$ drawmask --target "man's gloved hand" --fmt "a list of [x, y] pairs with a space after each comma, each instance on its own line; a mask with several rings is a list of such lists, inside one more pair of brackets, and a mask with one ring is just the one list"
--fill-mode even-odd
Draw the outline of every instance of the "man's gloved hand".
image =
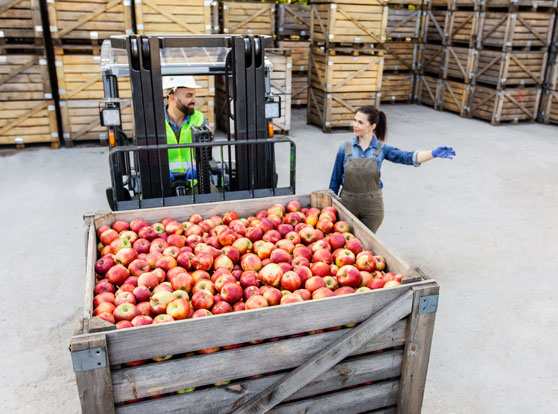
[[444, 146], [440, 146], [432, 150], [432, 156], [435, 158], [444, 158], [453, 159], [453, 158], [456, 154], [453, 148], [452, 147]]
[[[192, 179], [192, 175], [195, 180], [196, 178], [197, 180], [197, 170], [195, 165], [193, 167], [188, 167], [185, 172], [186, 176], [186, 179]], [[192, 170], [193, 168], [193, 174], [192, 174]]]
[[175, 178], [172, 171], [170, 170], [169, 169], [170, 176], [170, 180], [171, 182], [175, 180]]

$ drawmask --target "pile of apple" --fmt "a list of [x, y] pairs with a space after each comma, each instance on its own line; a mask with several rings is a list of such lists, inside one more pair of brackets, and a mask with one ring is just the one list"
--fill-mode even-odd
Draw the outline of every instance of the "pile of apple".
[[301, 208], [299, 201], [293, 200], [286, 205], [276, 204], [248, 218], [241, 218], [233, 211], [206, 219], [197, 214], [192, 215], [188, 221], [182, 222], [168, 218], [152, 224], [140, 219], [113, 222], [112, 227], [104, 226], [97, 228], [99, 257], [95, 266], [97, 281], [94, 290], [94, 315], [121, 328], [152, 324], [305, 301], [352, 293], [399, 286], [404, 275], [385, 271], [385, 259], [364, 248], [360, 240], [350, 233], [348, 223], [337, 219], [337, 211], [334, 207], [316, 208]]

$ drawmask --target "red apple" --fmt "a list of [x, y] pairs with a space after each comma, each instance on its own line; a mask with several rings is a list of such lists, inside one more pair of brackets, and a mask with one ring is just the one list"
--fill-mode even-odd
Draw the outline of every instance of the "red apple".
[[216, 292], [215, 288], [214, 283], [209, 280], [202, 279], [196, 283], [195, 284], [192, 290], [194, 294], [198, 292], [199, 291], [206, 291], [212, 294], [213, 296]]
[[109, 292], [102, 292], [94, 297], [94, 299], [93, 303], [95, 308], [97, 308], [101, 303], [106, 302], [113, 303], [114, 305], [115, 300], [115, 296], [113, 293]]
[[299, 294], [295, 293], [289, 293], [282, 297], [280, 304], [283, 305], [294, 303], [303, 302], [304, 300]]
[[259, 287], [260, 284], [257, 275], [258, 274], [254, 271], [244, 271], [241, 276], [239, 281], [241, 286], [244, 288], [251, 286]]
[[300, 296], [305, 301], [310, 300], [311, 298], [312, 293], [309, 290], [305, 289], [299, 289], [292, 292]]
[[101, 312], [96, 315], [97, 319], [98, 318], [106, 321], [110, 323], [115, 324], [115, 318], [113, 314], [108, 312]]
[[254, 286], [249, 286], [244, 289], [243, 296], [244, 300], [246, 300], [250, 297], [254, 295], [261, 295], [260, 289], [258, 287]]
[[368, 286], [368, 283], [373, 279], [373, 275], [371, 273], [364, 271], [360, 271], [361, 276], [362, 280], [361, 279], [360, 287], [364, 287]]
[[194, 256], [191, 252], [181, 252], [177, 257], [176, 262], [177, 260], [177, 265], [182, 267], [185, 269], [190, 269], [191, 267], [191, 263]]
[[301, 284], [301, 280], [299, 276], [296, 272], [292, 271], [287, 271], [289, 272], [284, 273], [281, 279], [281, 288], [292, 292], [300, 288]]
[[215, 258], [213, 263], [213, 267], [215, 270], [220, 269], [225, 269], [229, 271], [230, 272], [232, 272], [234, 265], [233, 261], [227, 256], [225, 255], [219, 255], [219, 256]]
[[212, 314], [216, 315], [219, 314], [228, 313], [233, 312], [233, 308], [228, 302], [224, 301], [220, 301], [220, 302], [214, 304], [211, 310]]
[[323, 279], [327, 288], [333, 291], [335, 291], [339, 286], [339, 284], [336, 277], [332, 276], [324, 276]]
[[299, 275], [301, 282], [301, 286], [304, 286], [306, 282], [309, 278], [313, 276], [311, 269], [306, 266], [300, 266], [294, 269], [294, 271]]
[[121, 329], [132, 328], [133, 326], [133, 325], [130, 321], [126, 320], [122, 320], [116, 323], [116, 327], [117, 329]]
[[188, 272], [182, 272], [177, 274], [173, 277], [171, 281], [171, 285], [174, 290], [182, 290], [188, 293], [190, 293], [194, 285], [194, 281], [192, 277]]
[[158, 279], [159, 283], [161, 283], [165, 282], [166, 278], [166, 273], [163, 269], [159, 267], [160, 268], [156, 268], [150, 273], [153, 273]]
[[401, 286], [401, 283], [395, 280], [390, 280], [385, 283], [383, 288], [392, 288], [396, 287]]
[[245, 302], [238, 302], [233, 305], [233, 312], [236, 312], [246, 310], [246, 306]]
[[355, 289], [349, 286], [344, 286], [339, 288], [334, 292], [335, 296], [338, 296], [346, 294], [350, 294], [355, 292]]
[[131, 322], [134, 327], [148, 325], [152, 324], [153, 320], [150, 316], [140, 314], [134, 318]]
[[322, 277], [318, 276], [312, 276], [311, 278], [307, 280], [304, 286], [305, 288], [306, 289], [313, 293], [313, 292], [321, 287], [326, 287], [325, 281], [324, 281]]
[[326, 287], [322, 287], [315, 290], [312, 294], [312, 299], [319, 299], [334, 296], [334, 292], [328, 288]]
[[113, 229], [108, 229], [103, 232], [99, 237], [100, 240], [103, 245], [110, 245], [115, 239], [119, 238], [118, 232], [117, 232]]
[[340, 268], [347, 265], [351, 265], [355, 264], [355, 259], [356, 261], [355, 255], [351, 250], [344, 248], [345, 249], [341, 249], [337, 252], [335, 260], [335, 264]]
[[129, 240], [118, 237], [118, 238], [114, 239], [110, 244], [110, 252], [114, 254], [116, 254], [119, 250], [127, 248], [131, 248], [131, 244]]
[[310, 263], [308, 259], [304, 257], [300, 256], [294, 258], [291, 264], [292, 264], [293, 268], [298, 268], [296, 267], [304, 266], [309, 267], [310, 265]]
[[192, 318], [197, 318], [202, 317], [211, 316], [212, 314], [209, 310], [205, 309], [198, 309], [193, 313]]
[[101, 302], [94, 310], [93, 315], [96, 316], [101, 313], [106, 312], [112, 314], [114, 310], [117, 307], [111, 302]]
[[151, 298], [151, 293], [148, 287], [144, 286], [138, 286], [134, 288], [133, 293], [135, 297], [137, 302], [142, 302], [147, 301]]
[[214, 298], [212, 293], [205, 290], [200, 290], [195, 293], [192, 297], [191, 303], [195, 310], [201, 309], [205, 309], [210, 310], [213, 306], [214, 302]]
[[139, 239], [137, 240], [144, 239], [148, 241], [151, 242], [156, 239], [159, 236], [151, 226], [148, 225], [143, 227], [138, 231], [138, 235]]
[[115, 264], [114, 260], [110, 257], [102, 257], [96, 262], [95, 267], [95, 272], [101, 275], [105, 275], [108, 270]]
[[165, 323], [174, 321], [174, 320], [171, 315], [165, 314], [158, 314], [153, 320], [152, 324], [154, 324]]
[[208, 272], [201, 270], [197, 270], [193, 272], [192, 271], [191, 275], [194, 281], [194, 284], [200, 281], [201, 280], [210, 280], [210, 276]]
[[152, 272], [147, 272], [145, 273], [144, 273], [138, 277], [138, 287], [142, 286], [151, 289], [155, 288], [159, 283], [159, 280], [157, 276]]
[[283, 296], [280, 290], [279, 290], [275, 288], [271, 287], [262, 292], [262, 296], [266, 299], [269, 305], [272, 306], [279, 305], [281, 300]]
[[374, 257], [375, 265], [375, 269], [381, 271], [382, 271], [386, 268], [386, 264], [385, 260], [382, 256], [376, 255]]
[[337, 221], [334, 225], [334, 230], [335, 232], [342, 233], [349, 232], [350, 228], [348, 223], [344, 221]]
[[269, 263], [260, 270], [258, 274], [260, 280], [272, 286], [279, 286], [283, 272], [281, 268], [278, 264], [274, 263]]
[[114, 304], [118, 307], [120, 305], [124, 303], [128, 303], [133, 304], [135, 305], [136, 301], [136, 299], [133, 293], [127, 292], [123, 292], [115, 296]]
[[148, 300], [146, 301], [140, 302], [136, 304], [136, 306], [140, 315], [153, 316], [153, 311], [152, 313], [151, 305], [148, 298]]
[[96, 233], [98, 238], [100, 238], [100, 236], [104, 231], [109, 230], [112, 228], [106, 225], [104, 225], [96, 229]]
[[180, 235], [183, 233], [184, 229], [182, 223], [173, 220], [169, 222], [169, 223], [165, 225], [165, 232], [170, 235]]
[[301, 240], [299, 235], [298, 232], [294, 231], [291, 231], [284, 236], [285, 239], [290, 241], [295, 245], [299, 244]]
[[158, 293], [156, 292], [164, 291], [172, 293], [174, 291], [170, 283], [168, 282], [164, 282], [159, 284], [153, 289], [153, 294]]
[[340, 286], [349, 286], [354, 288], [358, 288], [360, 286], [362, 279], [360, 272], [357, 268], [351, 265], [347, 265], [340, 268], [336, 275]]
[[332, 263], [332, 255], [328, 250], [324, 249], [319, 249], [315, 251], [313, 255], [312, 260], [314, 263], [319, 262], [330, 264]]
[[224, 300], [231, 304], [235, 303], [242, 299], [243, 295], [243, 289], [236, 281], [234, 282], [224, 284], [222, 288], [220, 293], [223, 299]]
[[363, 246], [359, 239], [355, 237], [348, 240], [345, 244], [345, 248], [351, 251], [356, 255], [362, 251], [363, 251]]
[[225, 284], [229, 283], [233, 283], [236, 284], [236, 279], [230, 274], [221, 274], [215, 282], [215, 287], [217, 291], [221, 293], [221, 291]]
[[151, 242], [150, 251], [151, 252], [158, 252], [162, 254], [164, 250], [168, 247], [168, 244], [164, 239], [160, 238], [156, 238]]
[[310, 268], [313, 275], [322, 277], [330, 275], [330, 265], [326, 263], [322, 262], [314, 262], [313, 264], [312, 262]]
[[185, 319], [189, 316], [191, 308], [190, 303], [184, 299], [178, 298], [173, 300], [167, 305], [166, 312], [169, 315], [175, 320], [180, 320]]
[[259, 295], [252, 295], [245, 303], [245, 309], [247, 310], [268, 307], [269, 305], [267, 301], [263, 296]]
[[135, 259], [128, 265], [128, 269], [131, 275], [136, 276], [138, 276], [151, 270], [149, 263], [145, 260], [139, 259]]
[[115, 288], [113, 284], [111, 284], [108, 280], [104, 279], [96, 283], [94, 290], [95, 295], [97, 295], [104, 292], [114, 293], [115, 292]]
[[132, 321], [139, 313], [135, 305], [130, 303], [123, 303], [116, 307], [113, 313], [114, 317], [115, 317], [116, 321], [121, 321], [123, 320]]
[[293, 201], [289, 201], [286, 206], [286, 210], [290, 212], [296, 212], [301, 210], [301, 205], [299, 201], [297, 200], [291, 200]]
[[119, 264], [117, 264], [111, 268], [107, 271], [106, 276], [109, 282], [113, 283], [115, 285], [121, 285], [130, 275], [130, 274], [127, 268]]
[[151, 308], [152, 312], [156, 314], [160, 314], [165, 313], [167, 307], [169, 303], [175, 299], [172, 293], [168, 291], [162, 290], [153, 294], [150, 301]]
[[241, 257], [240, 264], [243, 271], [258, 271], [262, 268], [262, 264], [261, 260], [256, 254], [252, 253], [249, 253]]
[[293, 257], [300, 257], [298, 256], [304, 257], [309, 260], [312, 258], [312, 253], [311, 249], [303, 245], [296, 245], [293, 251]]

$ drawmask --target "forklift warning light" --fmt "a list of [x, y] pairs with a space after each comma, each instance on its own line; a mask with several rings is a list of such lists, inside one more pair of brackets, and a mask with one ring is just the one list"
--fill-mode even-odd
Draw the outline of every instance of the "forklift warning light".
[[266, 119], [278, 118], [281, 116], [280, 111], [280, 102], [276, 102], [270, 101], [272, 102], [266, 102], [265, 107], [265, 115]]
[[118, 109], [114, 109], [104, 108], [101, 112], [101, 122], [103, 126], [112, 127], [120, 126], [121, 124], [120, 110]]

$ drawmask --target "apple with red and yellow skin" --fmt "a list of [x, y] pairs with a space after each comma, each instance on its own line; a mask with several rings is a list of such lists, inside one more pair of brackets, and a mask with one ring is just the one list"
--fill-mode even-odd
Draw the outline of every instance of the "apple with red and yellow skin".
[[228, 313], [233, 312], [233, 307], [228, 302], [224, 301], [220, 301], [220, 302], [214, 304], [210, 312], [214, 315]]
[[218, 268], [220, 269], [215, 270], [211, 276], [210, 279], [213, 283], [216, 283], [220, 276], [225, 275], [232, 276], [232, 272], [227, 269], [222, 268]]
[[104, 279], [96, 283], [94, 290], [95, 295], [101, 294], [101, 293], [105, 292], [114, 293], [115, 289], [114, 285], [107, 280], [105, 279]]
[[323, 277], [330, 275], [331, 269], [329, 264], [322, 262], [312, 262], [310, 268], [311, 272], [314, 276], [318, 276]]
[[140, 314], [134, 318], [131, 322], [134, 327], [140, 326], [149, 325], [153, 323], [153, 319], [149, 316]]
[[294, 268], [293, 272], [297, 273], [301, 281], [301, 286], [304, 286], [307, 280], [313, 276], [311, 269], [306, 266], [301, 266]]
[[128, 303], [133, 304], [135, 305], [136, 301], [136, 299], [132, 292], [123, 292], [115, 296], [114, 303], [116, 307], [124, 303]]
[[285, 262], [280, 262], [282, 263], [277, 263], [283, 272], [283, 273], [287, 272], [291, 270], [293, 270], [293, 266], [289, 263]]
[[[202, 227], [201, 222], [198, 226], [198, 224], [193, 224], [191, 225], [186, 229], [184, 234], [187, 238], [193, 235], [202, 237], [205, 232], [204, 228]], [[213, 226], [208, 229], [209, 230], [215, 226]]]
[[135, 286], [130, 283], [123, 283], [120, 287], [115, 293], [115, 297], [122, 293], [127, 292], [128, 292], [132, 293], [135, 287]]
[[94, 310], [93, 315], [96, 316], [101, 313], [106, 312], [112, 314], [114, 310], [117, 307], [111, 302], [101, 302]]
[[282, 305], [286, 305], [291, 303], [295, 303], [304, 302], [304, 300], [299, 294], [295, 293], [290, 293], [282, 297], [280, 304]]
[[[98, 250], [99, 250], [100, 247], [100, 252], [101, 257], [103, 257], [109, 254], [113, 255], [112, 254], [111, 246], [110, 245], [104, 246], [101, 249], [100, 246], [98, 246]], [[99, 244], [102, 245], [102, 243]]]
[[331, 264], [330, 267], [330, 275], [332, 276], [336, 276], [338, 272], [339, 268], [336, 264]]
[[198, 309], [193, 313], [192, 318], [197, 318], [202, 317], [211, 316], [212, 314], [209, 310], [205, 309]]
[[347, 265], [354, 265], [356, 260], [355, 255], [351, 250], [344, 248], [342, 249], [341, 249], [337, 252], [335, 260], [335, 264], [340, 268]]
[[239, 238], [239, 236], [229, 228], [227, 228], [221, 232], [218, 236], [219, 243], [223, 246], [232, 245], [237, 238]]
[[140, 315], [152, 316], [154, 315], [152, 311], [149, 299], [147, 301], [143, 301], [136, 304], [136, 306]]
[[193, 294], [191, 301], [192, 306], [196, 310], [201, 309], [205, 309], [209, 310], [213, 307], [214, 303], [214, 297], [212, 293], [205, 290], [200, 290]]
[[299, 275], [294, 271], [289, 271], [284, 273], [281, 279], [281, 285], [282, 289], [287, 290], [292, 292], [300, 288], [301, 284], [301, 280]]
[[186, 237], [182, 235], [178, 234], [170, 234], [167, 239], [167, 244], [168, 242], [169, 246], [173, 246], [179, 248], [185, 246], [186, 242]]
[[121, 285], [130, 275], [128, 269], [122, 265], [117, 264], [110, 268], [107, 272], [105, 276], [109, 282], [115, 285]]
[[193, 272], [192, 271], [191, 275], [194, 281], [194, 284], [198, 283], [201, 280], [210, 280], [210, 276], [208, 272], [201, 270], [197, 270]]
[[245, 303], [245, 310], [256, 309], [270, 306], [269, 305], [268, 302], [263, 295], [254, 295], [247, 299]]
[[383, 287], [385, 289], [390, 288], [394, 288], [402, 285], [401, 284], [401, 283], [395, 280], [390, 280], [385, 283]]
[[321, 249], [324, 249], [330, 252], [332, 250], [330, 245], [327, 240], [323, 239], [319, 240], [317, 240], [317, 241], [308, 246], [310, 249], [310, 246], [313, 253]]
[[165, 290], [161, 290], [153, 294], [150, 301], [151, 309], [154, 314], [164, 314], [169, 303], [175, 299], [171, 292]]
[[206, 291], [212, 294], [213, 296], [216, 292], [216, 290], [214, 284], [211, 280], [210, 280], [203, 279], [197, 282], [196, 282], [192, 290], [194, 294], [200, 291]]
[[228, 283], [235, 283], [236, 285], [236, 280], [232, 275], [228, 274], [221, 274], [215, 282], [215, 287], [217, 291], [221, 293], [221, 291], [224, 285]]
[[227, 303], [233, 304], [241, 300], [243, 296], [243, 290], [241, 286], [235, 281], [233, 282], [225, 283], [222, 287], [220, 294], [224, 301], [229, 302]]
[[310, 300], [311, 298], [312, 293], [306, 289], [298, 289], [293, 292], [294, 293], [298, 295], [305, 301]]
[[143, 239], [147, 240], [151, 242], [157, 238], [158, 238], [158, 234], [155, 231], [152, 226], [146, 225], [148, 226], [143, 227], [138, 231], [138, 235], [139, 239]]
[[287, 233], [284, 238], [287, 240], [288, 240], [294, 244], [295, 246], [301, 242], [299, 234], [295, 231], [290, 231], [292, 232]]
[[165, 314], [160, 314], [153, 318], [152, 324], [166, 323], [174, 321], [174, 320], [171, 315]]
[[150, 245], [151, 243], [146, 239], [142, 238], [138, 238], [133, 244], [132, 246], [138, 253], [139, 254], [145, 253], [145, 254], [149, 253]]
[[163, 252], [163, 256], [167, 256], [171, 257], [175, 259], [177, 258], [180, 252], [178, 247], [169, 245]]
[[240, 262], [241, 267], [243, 271], [254, 271], [256, 272], [262, 269], [262, 264], [261, 260], [258, 255], [257, 255], [253, 253], [248, 253], [241, 257]]
[[375, 277], [377, 278], [373, 278], [367, 285], [367, 287], [373, 290], [378, 289], [382, 289], [386, 282], [383, 278], [379, 277]]
[[324, 233], [328, 234], [329, 233], [333, 230], [334, 226], [333, 222], [330, 220], [326, 218], [321, 218], [316, 224], [316, 228]]
[[263, 241], [258, 241], [254, 243], [253, 248], [254, 253], [256, 253], [260, 259], [264, 259], [269, 258], [272, 252], [275, 248], [275, 247], [274, 243], [268, 242], [261, 240]]
[[320, 299], [334, 296], [334, 292], [328, 288], [326, 287], [322, 287], [315, 290], [312, 294], [312, 299]]
[[345, 248], [351, 251], [356, 255], [364, 250], [363, 246], [361, 242], [358, 238], [355, 237], [350, 239], [345, 243]]
[[282, 238], [281, 233], [278, 231], [273, 229], [264, 233], [262, 240], [268, 242], [275, 244], [276, 243]]
[[138, 255], [137, 251], [134, 249], [130, 247], [125, 247], [127, 248], [122, 248], [115, 254], [114, 259], [115, 264], [119, 264], [125, 266], [127, 266], [132, 262], [137, 259]]
[[350, 227], [348, 223], [345, 221], [344, 221], [341, 220], [334, 223], [334, 232], [343, 233], [349, 232], [350, 231]]
[[122, 249], [127, 248], [131, 248], [132, 246], [128, 239], [123, 239], [119, 237], [115, 239], [110, 243], [110, 252], [116, 255], [117, 252]]
[[153, 289], [154, 288], [160, 283], [158, 278], [157, 275], [152, 272], [148, 272], [141, 274], [138, 278], [138, 287], [145, 287], [149, 289]]
[[346, 241], [342, 234], [338, 232], [335, 232], [330, 234], [328, 238], [328, 242], [334, 250], [344, 247]]
[[281, 239], [285, 239], [286, 235], [291, 232], [294, 231], [294, 226], [290, 224], [286, 223], [280, 223], [277, 227], [276, 231], [281, 235]]
[[261, 295], [261, 293], [260, 289], [256, 286], [249, 286], [245, 288], [243, 293], [243, 297], [245, 301], [250, 297], [254, 295]]
[[176, 257], [177, 265], [184, 268], [185, 269], [191, 269], [191, 264], [194, 257], [193, 253], [191, 252], [182, 252]]
[[304, 220], [304, 223], [307, 224], [312, 227], [316, 226], [316, 225], [319, 220], [318, 221], [318, 216], [312, 215], [307, 215]]
[[385, 260], [382, 256], [376, 255], [374, 255], [375, 267], [376, 270], [381, 271], [385, 270], [386, 266], [386, 264]]
[[104, 231], [109, 230], [112, 228], [106, 225], [104, 225], [96, 229], [96, 233], [98, 238], [100, 238], [101, 235]]
[[351, 265], [347, 265], [340, 268], [336, 276], [340, 286], [349, 286], [353, 288], [357, 288], [360, 286], [362, 279], [360, 272], [357, 268]]
[[167, 305], [166, 312], [169, 315], [175, 320], [182, 320], [188, 318], [191, 308], [190, 304], [187, 300], [180, 298], [176, 298]]
[[252, 286], [259, 287], [260, 283], [256, 272], [254, 271], [244, 271], [241, 276], [239, 281], [241, 286], [246, 289], [250, 286]]
[[182, 267], [178, 266], [173, 268], [172, 268], [167, 272], [166, 273], [166, 281], [167, 281], [172, 283], [172, 279], [177, 275], [181, 273], [187, 273], [187, 271]]
[[157, 222], [158, 223], [154, 223], [151, 225], [156, 233], [160, 236], [161, 234], [165, 233], [165, 227], [163, 223]]
[[239, 255], [243, 255], [251, 251], [253, 244], [249, 239], [245, 237], [240, 237], [242, 238], [239, 238], [233, 242], [232, 247], [236, 248], [238, 250], [239, 254]]
[[321, 262], [327, 264], [331, 264], [332, 262], [332, 254], [328, 250], [321, 248], [320, 248], [313, 253], [312, 261], [315, 263], [317, 262]]
[[[217, 225], [210, 219], [206, 219], [194, 225], [198, 227], [202, 234], [203, 233], [207, 233]], [[186, 230], [189, 231], [190, 227]], [[195, 226], [190, 226], [193, 227]]]
[[164, 250], [168, 247], [168, 243], [163, 239], [159, 238], [155, 238], [151, 243], [150, 248], [150, 252], [158, 252], [162, 254]]
[[375, 270], [376, 263], [372, 252], [368, 250], [364, 250], [357, 254], [356, 258], [355, 265], [358, 269], [362, 271], [371, 272]]
[[134, 232], [130, 230], [126, 230], [119, 233], [119, 237], [123, 239], [127, 239], [130, 243], [132, 246], [134, 242], [138, 240], [138, 235]]
[[234, 211], [227, 211], [224, 215], [222, 220], [224, 224], [229, 225], [232, 221], [237, 220], [239, 220], [239, 218], [238, 214]]
[[196, 224], [202, 221], [203, 221], [203, 217], [199, 214], [196, 213], [190, 216], [192, 217], [189, 218], [189, 222]]
[[165, 227], [171, 222], [176, 221], [175, 219], [168, 217], [167, 218], [163, 218], [161, 221], [161, 222]]
[[283, 274], [283, 271], [279, 265], [275, 263], [269, 263], [260, 270], [258, 274], [260, 281], [275, 287], [280, 285], [281, 278]]
[[245, 302], [238, 302], [233, 305], [233, 312], [237, 312], [246, 310], [246, 306]]
[[297, 200], [291, 200], [293, 201], [289, 201], [286, 206], [286, 210], [290, 212], [296, 212], [301, 210], [301, 205], [299, 201]]
[[130, 303], [124, 303], [117, 306], [113, 312], [114, 318], [115, 316], [116, 321], [121, 321], [123, 320], [132, 321], [134, 317], [136, 317], [139, 313], [135, 305]]
[[313, 276], [307, 280], [304, 286], [305, 288], [306, 289], [312, 293], [316, 290], [322, 287], [326, 287], [326, 286], [325, 282], [322, 277], [318, 276]]
[[262, 229], [258, 227], [248, 227], [244, 235], [247, 238], [253, 243], [257, 241], [262, 239], [264, 233]]
[[279, 305], [283, 295], [279, 289], [272, 287], [268, 288], [270, 289], [265, 289], [265, 291], [262, 291], [262, 295], [266, 300], [268, 302], [269, 306], [274, 306]]
[[220, 269], [225, 269], [229, 271], [230, 272], [232, 272], [234, 265], [233, 261], [227, 256], [225, 255], [219, 255], [219, 256], [215, 258], [213, 263], [213, 267], [215, 270]]
[[312, 253], [311, 249], [306, 246], [300, 245], [296, 245], [293, 251], [293, 257], [303, 257], [309, 260], [311, 260], [312, 256], [313, 253]]
[[160, 268], [164, 270], [165, 272], [177, 266], [177, 262], [175, 258], [171, 256], [164, 255], [158, 259], [157, 260], [155, 264], [155, 268]]
[[175, 298], [186, 299], [184, 300], [189, 300], [189, 296], [187, 292], [183, 290], [174, 290], [172, 293]]
[[150, 271], [151, 269], [149, 263], [145, 260], [139, 259], [135, 259], [128, 265], [128, 269], [131, 275], [140, 277], [139, 276], [142, 274]]
[[229, 228], [240, 237], [244, 236], [246, 232], [246, 226], [242, 221], [238, 220], [234, 220], [229, 223]]
[[115, 265], [115, 264], [114, 260], [110, 257], [106, 256], [108, 257], [102, 257], [98, 259], [95, 265], [95, 272], [101, 275], [105, 275], [110, 268]]
[[208, 271], [212, 268], [214, 259], [212, 255], [209, 254], [204, 252], [199, 253], [193, 257], [191, 262], [193, 267], [197, 270], [201, 270]]
[[373, 279], [373, 275], [369, 272], [364, 271], [360, 271], [361, 276], [361, 280], [360, 287], [364, 287], [368, 286], [368, 283]]
[[118, 321], [120, 322], [116, 322], [116, 329], [121, 329], [132, 328], [135, 326], [131, 324], [133, 323], [129, 321]]
[[298, 256], [292, 260], [292, 264], [293, 268], [296, 268], [301, 266], [305, 266], [309, 268], [310, 264], [309, 260], [307, 258], [300, 256]]
[[362, 286], [357, 289], [356, 289], [355, 293], [362, 293], [371, 291], [371, 289], [366, 286]]
[[312, 227], [308, 226], [303, 228], [299, 231], [299, 235], [302, 242], [308, 245], [309, 244], [315, 242], [317, 239], [316, 230]]
[[271, 253], [269, 257], [272, 263], [289, 263], [292, 261], [292, 257], [288, 252], [284, 250], [279, 248], [275, 248]]
[[113, 314], [108, 312], [101, 312], [96, 315], [95, 316], [100, 319], [104, 320], [110, 323], [115, 324], [115, 318]]
[[165, 282], [166, 278], [166, 271], [159, 267], [152, 270], [152, 273], [158, 278], [159, 282], [160, 283], [161, 283]]
[[356, 290], [352, 287], [348, 286], [343, 286], [334, 291], [335, 296], [337, 296], [354, 293], [355, 291]]
[[191, 235], [187, 237], [186, 241], [186, 245], [192, 249], [194, 249], [197, 245], [198, 244], [202, 242], [202, 237], [197, 235]]
[[99, 237], [99, 239], [103, 245], [110, 245], [114, 240], [119, 238], [119, 234], [113, 229], [106, 229]]
[[133, 289], [133, 294], [135, 297], [137, 302], [142, 302], [147, 301], [151, 298], [151, 293], [148, 287], [146, 286], [138, 286]]
[[161, 252], [150, 252], [145, 256], [144, 261], [145, 259], [153, 270], [155, 267], [155, 265], [158, 259], [163, 256]]
[[138, 286], [137, 285], [138, 276], [130, 276], [125, 280], [123, 285], [129, 284], [133, 286], [134, 287]]
[[174, 290], [181, 290], [190, 293], [194, 285], [194, 281], [192, 277], [188, 272], [182, 272], [177, 274], [173, 277], [171, 281], [171, 285]]
[[153, 294], [158, 293], [156, 292], [164, 291], [172, 293], [174, 291], [170, 283], [168, 282], [164, 282], [159, 284], [153, 289]]
[[333, 291], [334, 291], [339, 288], [339, 284], [336, 277], [332, 276], [324, 276], [323, 279], [327, 288]]
[[230, 259], [233, 264], [237, 264], [239, 262], [241, 254], [240, 252], [237, 248], [232, 245], [227, 245], [229, 246], [224, 246], [218, 254], [226, 257]]
[[165, 231], [169, 236], [172, 235], [179, 235], [183, 234], [184, 230], [183, 225], [177, 221], [174, 220], [169, 222], [169, 223], [165, 225]]

